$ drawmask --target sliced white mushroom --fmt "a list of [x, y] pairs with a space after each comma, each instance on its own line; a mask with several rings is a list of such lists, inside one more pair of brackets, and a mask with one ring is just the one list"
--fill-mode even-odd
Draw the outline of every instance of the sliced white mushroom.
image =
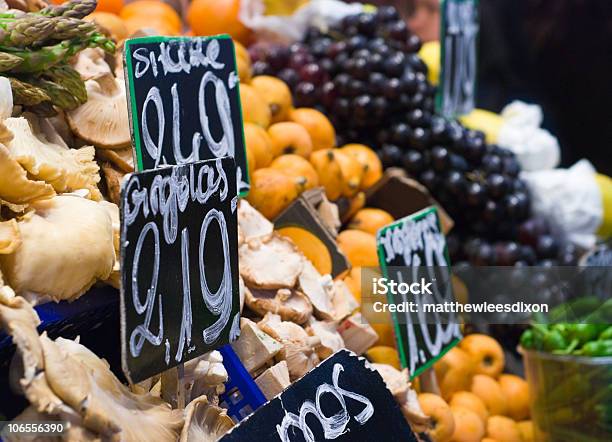
[[323, 360], [330, 356], [337, 351], [345, 347], [344, 341], [341, 335], [337, 331], [337, 322], [333, 321], [319, 321], [311, 319], [307, 328], [307, 332], [312, 336], [315, 336], [319, 338], [321, 342], [315, 349], [320, 359]]
[[344, 281], [340, 280], [335, 280], [333, 283], [333, 288], [332, 303], [334, 311], [334, 320], [339, 321], [343, 320], [356, 310], [359, 306], [359, 303], [357, 302], [350, 289]]
[[275, 234], [245, 242], [239, 247], [239, 259], [240, 273], [248, 287], [268, 289], [290, 288], [295, 286], [298, 277], [302, 270], [305, 260], [303, 256], [291, 241]]
[[329, 275], [322, 276], [310, 261], [305, 260], [302, 270], [299, 276], [299, 286], [302, 292], [308, 297], [314, 308], [315, 314], [318, 318], [327, 320], [334, 319], [335, 313], [332, 302], [333, 290], [333, 281]]
[[251, 289], [245, 288], [245, 301], [247, 306], [253, 311], [262, 316], [269, 312], [278, 314], [284, 320], [291, 321], [297, 324], [303, 324], [309, 319], [312, 313], [312, 306], [307, 297], [302, 293], [296, 290], [286, 289], [271, 290]]
[[217, 406], [211, 405], [205, 396], [200, 396], [189, 404], [185, 410], [185, 424], [180, 436], [180, 442], [215, 442], [228, 432], [234, 425], [232, 419], [227, 415], [225, 410]]
[[5, 119], [5, 123], [15, 136], [6, 146], [11, 155], [28, 173], [31, 178], [49, 183], [58, 193], [70, 192], [80, 189], [87, 189], [90, 193], [92, 199], [101, 200], [101, 195], [97, 187], [100, 178], [98, 166], [94, 159], [95, 149], [91, 146], [86, 146], [79, 149], [70, 149], [66, 146], [51, 142], [42, 130], [35, 119], [27, 119], [23, 117]]
[[63, 195], [48, 200], [38, 201], [31, 205], [32, 210], [17, 221], [22, 242], [15, 252], [7, 255], [0, 255], [0, 265], [7, 281], [18, 293], [30, 292], [51, 297], [56, 300], [71, 300], [77, 298], [87, 290], [98, 280], [106, 280], [113, 269], [115, 258], [113, 223], [106, 209], [98, 203], [77, 196]]
[[281, 350], [282, 346], [278, 341], [263, 331], [252, 321], [246, 318], [241, 318], [241, 333], [239, 338], [234, 342], [231, 345], [245, 367], [247, 371], [252, 372], [260, 368], [269, 361]]
[[238, 225], [245, 240], [249, 240], [270, 235], [273, 231], [274, 228], [273, 224], [258, 211], [254, 208], [245, 199], [241, 199], [238, 208]]
[[286, 321], [282, 321], [279, 315], [269, 313], [258, 323], [258, 327], [282, 343], [282, 348], [275, 357], [276, 361], [286, 360], [291, 380], [293, 381], [301, 377], [317, 365], [320, 361], [314, 349], [321, 343], [320, 338], [313, 336], [309, 336], [307, 332], [300, 326], [292, 322]]
[[351, 350], [358, 355], [361, 355], [378, 341], [379, 337], [377, 333], [360, 313], [355, 313], [340, 323], [338, 330], [344, 341], [347, 349]]
[[268, 401], [279, 394], [291, 384], [287, 362], [283, 360], [267, 369], [254, 380]]
[[124, 82], [109, 73], [86, 81], [85, 83], [88, 95], [88, 101], [74, 110], [67, 113], [68, 122], [73, 132], [77, 136], [99, 148], [120, 149], [129, 147], [131, 143], [129, 126], [127, 101]]

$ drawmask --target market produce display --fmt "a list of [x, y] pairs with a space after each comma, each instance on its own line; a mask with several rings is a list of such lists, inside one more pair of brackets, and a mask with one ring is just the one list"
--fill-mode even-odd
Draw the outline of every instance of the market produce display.
[[[402, 216], [376, 205], [372, 197], [383, 180], [394, 174], [413, 179], [415, 195], [449, 215], [448, 249], [453, 266], [575, 267], [583, 251], [539, 212], [517, 155], [495, 144], [499, 127], [481, 132], [482, 121], [499, 121], [480, 110], [466, 118], [446, 120], [435, 113], [436, 77], [439, 46], [422, 44], [393, 7], [360, 8], [361, 13], [303, 13], [315, 1], [261, 2], [268, 16], [281, 22], [294, 13], [305, 30], [298, 42], [272, 42], [245, 25], [244, 1], [193, 0], [181, 11], [160, 0], [72, 0], [57, 5], [12, 0], [0, 16], [0, 331], [11, 337], [16, 349], [3, 386], [28, 401], [24, 409], [0, 408], [0, 419], [16, 424], [43, 422], [70, 423], [62, 437], [42, 437], [36, 440], [217, 441], [256, 408], [237, 417], [226, 410], [241, 392], [225, 390], [233, 374], [219, 351], [213, 351], [137, 384], [128, 386], [116, 375], [121, 371], [69, 335], [40, 333], [41, 319], [34, 307], [49, 302], [83, 302], [95, 285], [121, 286], [120, 231], [121, 184], [134, 167], [121, 49], [126, 38], [151, 35], [186, 36], [228, 33], [234, 38], [246, 152], [251, 190], [237, 201], [241, 335], [231, 346], [251, 383], [270, 401], [338, 351], [345, 348], [368, 361], [368, 367], [381, 376], [419, 442], [457, 442], [604, 441], [612, 432], [612, 332], [609, 302], [589, 293], [532, 319], [534, 323], [509, 330], [498, 324], [488, 330], [504, 329], [494, 337], [463, 326], [464, 338], [413, 381], [399, 358], [392, 319], [388, 313], [369, 323], [361, 302], [373, 292], [362, 276], [379, 268], [376, 233]], [[342, 271], [333, 272], [330, 254], [322, 238], [298, 225], [274, 225], [294, 207], [304, 201], [342, 259]], [[507, 348], [521, 332], [518, 352], [523, 356], [525, 378], [512, 362]], [[469, 302], [471, 285], [454, 282], [457, 301]], [[534, 283], [534, 295], [547, 303], [558, 295]], [[364, 437], [385, 440], [385, 434]]]

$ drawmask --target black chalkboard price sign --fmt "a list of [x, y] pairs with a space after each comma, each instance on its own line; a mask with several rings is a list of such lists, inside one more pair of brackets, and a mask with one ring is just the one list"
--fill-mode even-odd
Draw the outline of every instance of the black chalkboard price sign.
[[248, 192], [249, 182], [243, 132], [239, 85], [233, 42], [228, 35], [207, 38], [165, 37], [148, 37], [126, 40], [124, 52], [124, 70], [129, 101], [130, 120], [137, 170], [153, 169], [163, 165], [184, 164], [201, 160], [232, 156], [236, 160], [238, 189], [241, 194]]
[[169, 166], [130, 175], [122, 184], [121, 219], [121, 335], [123, 371], [130, 382], [135, 383], [189, 360], [236, 339], [240, 333], [238, 269], [236, 168], [233, 158], [226, 157], [183, 165]]
[[397, 306], [398, 310], [392, 313], [399, 353], [403, 366], [408, 368], [412, 379], [422, 373], [460, 341], [461, 335], [458, 321], [451, 308], [441, 308], [455, 301], [451, 282], [450, 265], [445, 237], [441, 229], [437, 208], [432, 206], [395, 222], [380, 229], [377, 235], [377, 241], [379, 260], [387, 289], [386, 295], [389, 304]]
[[369, 366], [365, 360], [346, 350], [340, 350], [320, 364], [272, 400], [241, 422], [222, 438], [222, 442], [240, 441], [319, 442], [330, 440], [342, 442], [349, 441], [380, 441], [417, 442], [397, 403], [376, 370]]
[[443, 116], [451, 118], [466, 114], [472, 111], [475, 105], [477, 58], [477, 41], [479, 30], [478, 0], [441, 0], [441, 64], [439, 86], [439, 92], [437, 98], [437, 109]]

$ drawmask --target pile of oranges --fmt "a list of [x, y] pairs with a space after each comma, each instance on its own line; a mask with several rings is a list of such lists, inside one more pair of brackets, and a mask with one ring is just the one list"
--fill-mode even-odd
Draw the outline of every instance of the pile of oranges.
[[525, 380], [517, 376], [503, 373], [505, 363], [503, 350], [497, 341], [487, 335], [473, 334], [465, 337], [458, 346], [449, 351], [434, 367], [442, 396], [422, 392], [418, 398], [423, 411], [431, 417], [433, 422], [430, 434], [435, 442], [530, 442], [534, 440], [533, 427], [530, 417], [529, 404], [529, 387]]
[[[120, 41], [140, 29], [146, 28], [155, 30], [159, 35], [175, 36], [180, 35], [206, 35], [229, 34], [235, 40], [246, 44], [251, 36], [251, 31], [239, 21], [240, 0], [195, 0], [191, 1], [185, 14], [185, 24], [175, 8], [161, 0], [137, 0], [129, 3], [124, 0], [98, 0], [98, 5], [95, 12], [90, 17], [106, 29]], [[52, 0], [56, 3], [63, 3], [64, 0]]]

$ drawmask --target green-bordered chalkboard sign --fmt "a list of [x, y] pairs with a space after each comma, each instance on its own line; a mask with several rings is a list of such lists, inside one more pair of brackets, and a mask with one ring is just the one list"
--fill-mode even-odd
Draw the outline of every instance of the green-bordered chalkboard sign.
[[[388, 303], [394, 305], [413, 303], [413, 311], [391, 312], [402, 366], [408, 367], [411, 379], [420, 374], [460, 341], [461, 333], [457, 318], [452, 312], [438, 310], [445, 303], [455, 303], [452, 286], [450, 270], [450, 262], [445, 237], [441, 228], [437, 209], [432, 206], [381, 228], [377, 234], [377, 243], [380, 266], [388, 288], [386, 295]], [[391, 283], [403, 284], [402, 288], [396, 285], [395, 294], [391, 292]], [[401, 290], [415, 283], [414, 291], [406, 292]]]
[[230, 156], [236, 158], [238, 190], [242, 196], [248, 192], [249, 181], [244, 139], [238, 76], [233, 42], [228, 35], [213, 37], [146, 37], [126, 40], [124, 52], [124, 70], [129, 101], [130, 123], [137, 167], [139, 171], [152, 169], [165, 165], [184, 164], [196, 161]]
[[238, 269], [236, 169], [233, 157], [215, 159], [166, 167], [132, 174], [123, 182], [121, 202], [121, 298], [120, 306], [122, 357], [123, 372], [132, 383], [138, 382], [219, 347], [237, 338], [240, 332]]
[[441, 64], [437, 105], [438, 112], [448, 118], [458, 117], [474, 110], [477, 79], [477, 42], [479, 31], [479, 25], [478, 0], [441, 0], [441, 35], [440, 39], [441, 49]]

